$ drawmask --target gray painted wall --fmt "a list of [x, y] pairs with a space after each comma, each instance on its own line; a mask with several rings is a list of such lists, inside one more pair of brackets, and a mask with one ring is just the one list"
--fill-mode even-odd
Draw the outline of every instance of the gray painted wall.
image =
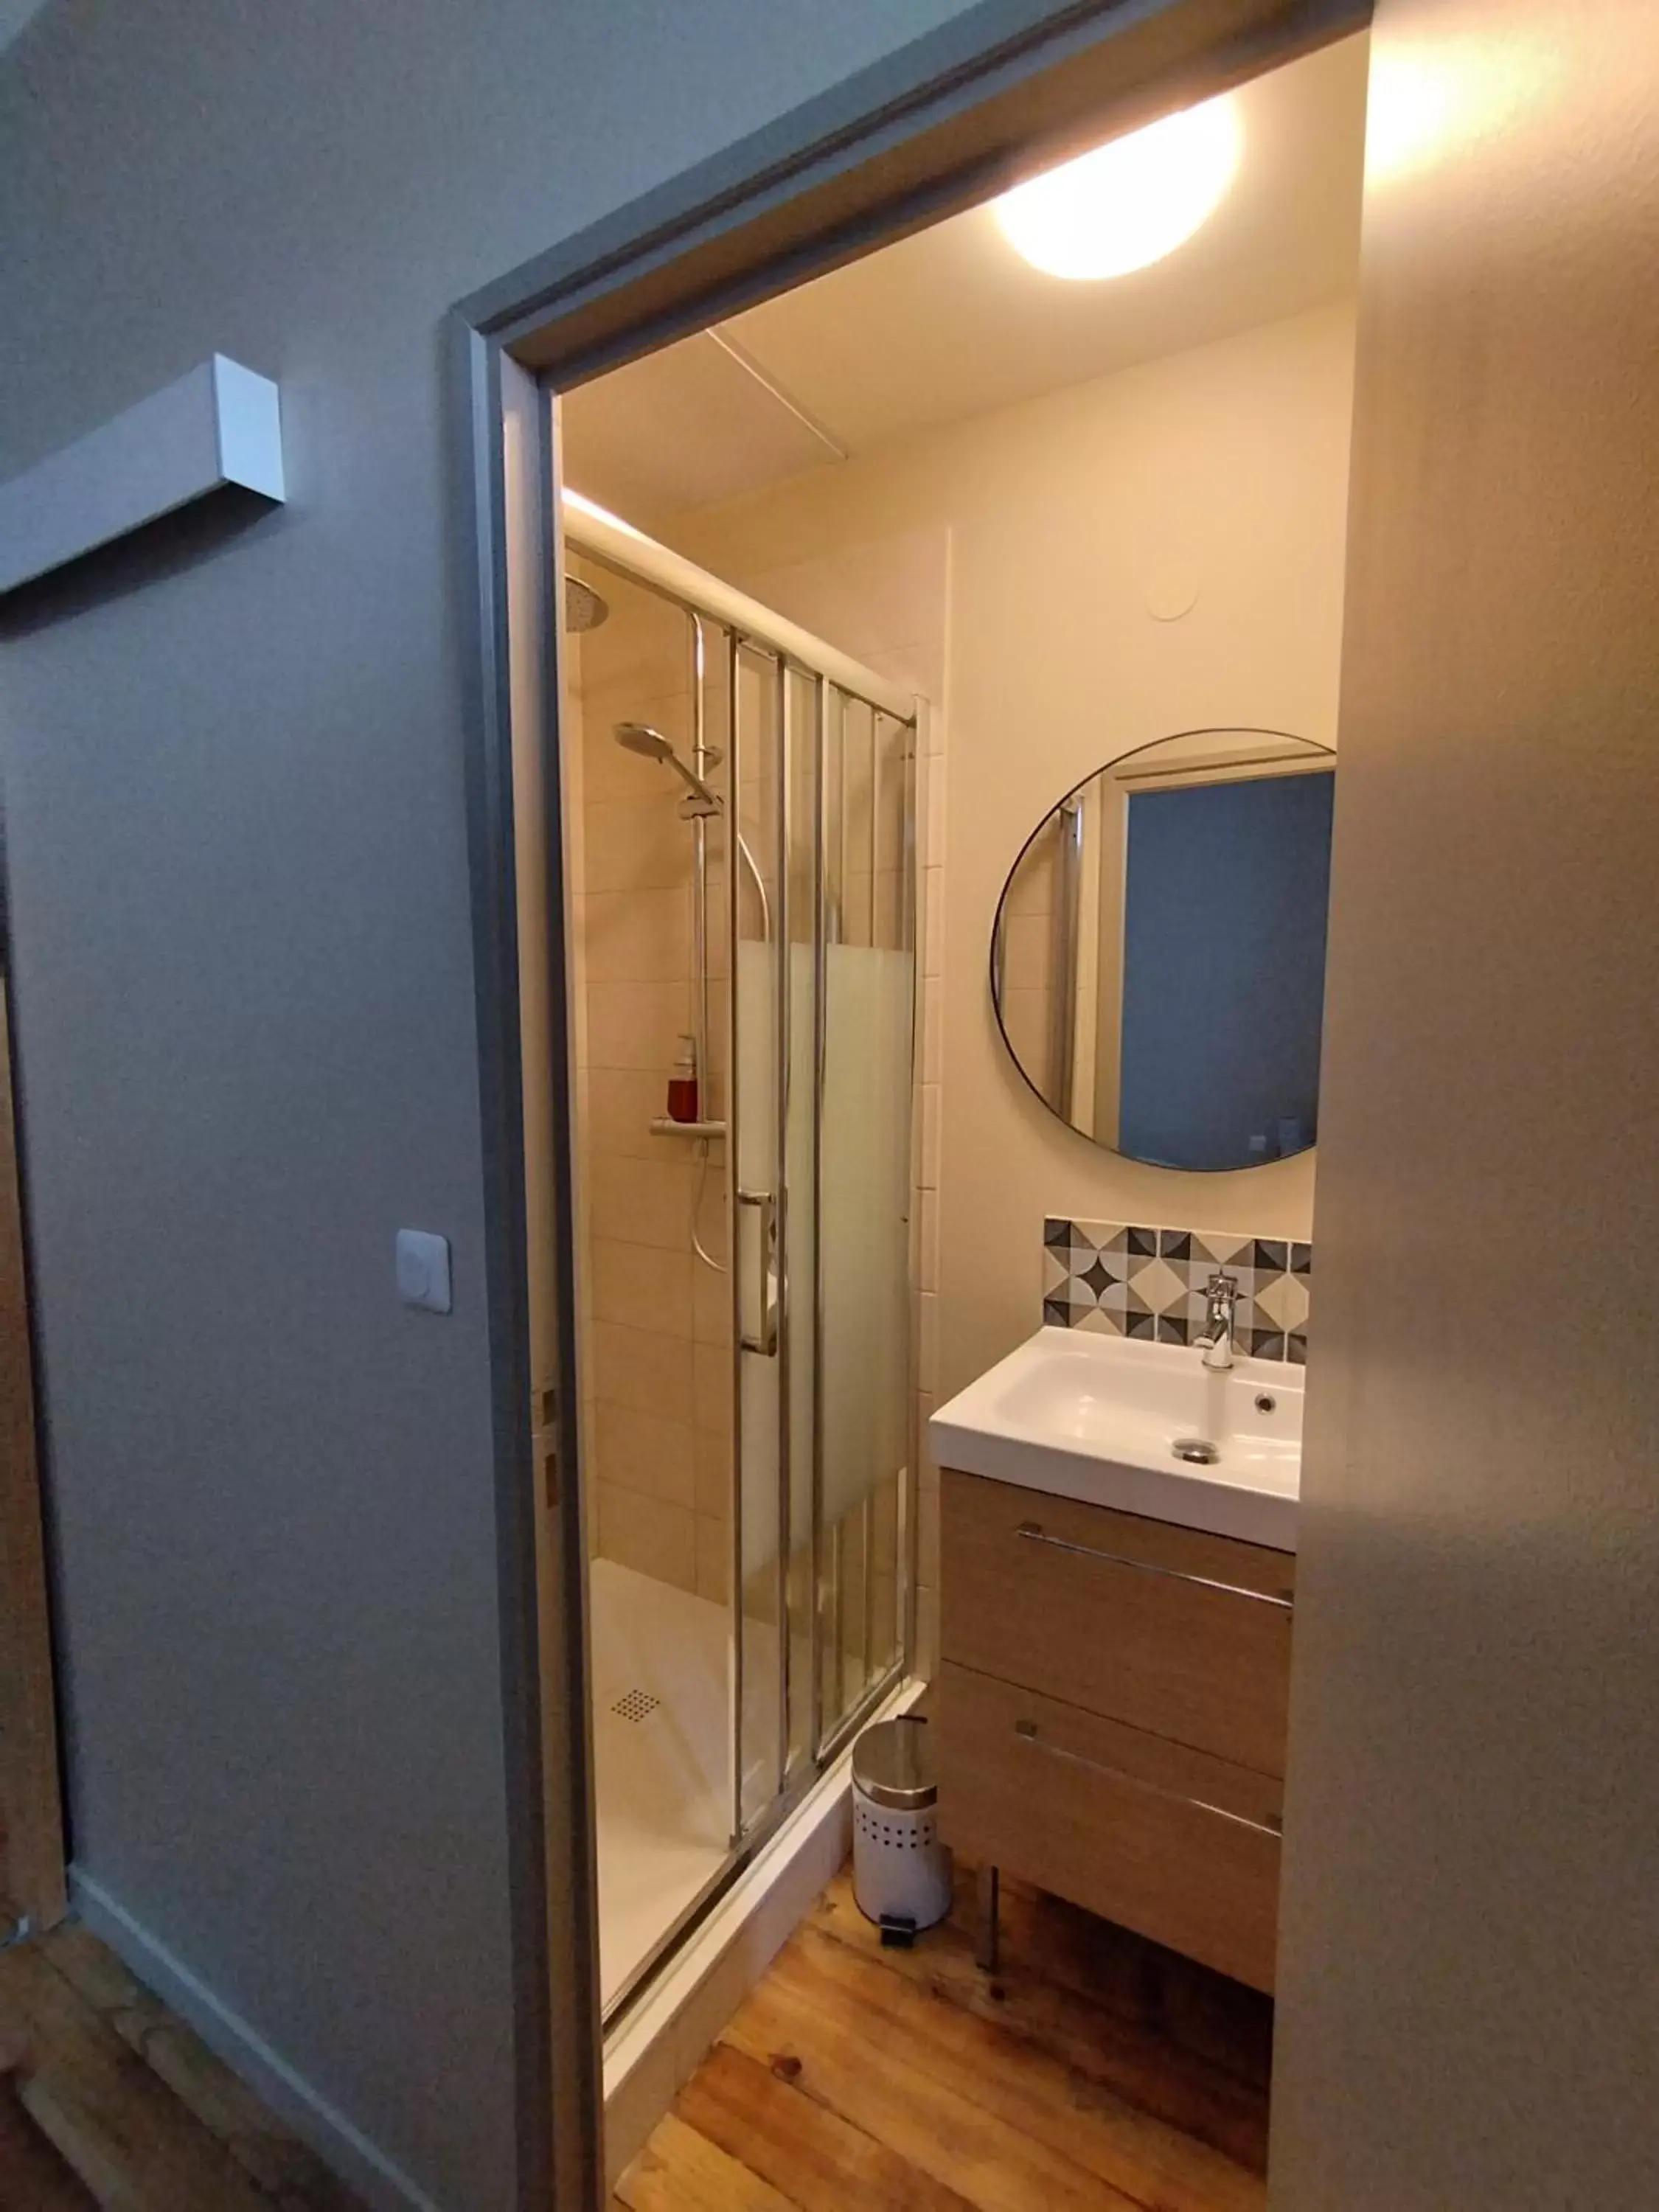
[[1659, 443], [1659, 14], [1647, 0], [1381, 0], [1373, 44], [1373, 117], [1427, 124], [1415, 161], [1367, 183], [1317, 1220], [1321, 1303], [1310, 1389], [1291, 1726], [1272, 2194], [1275, 2212], [1548, 2212], [1658, 2205], [1659, 1436], [1656, 1425], [1659, 1050], [1658, 518], [1652, 467]]
[[[21, 1066], [77, 1868], [445, 2208], [505, 2208], [512, 2192], [509, 1973], [473, 1008], [453, 569], [447, 545], [438, 325], [453, 300], [960, 9], [951, 0], [52, 0], [0, 61], [0, 473], [10, 474], [219, 349], [282, 381], [291, 503], [242, 529], [115, 561], [0, 641], [0, 716]], [[438, 1228], [454, 1242], [457, 1310], [448, 1321], [404, 1312], [392, 1295], [392, 1237], [399, 1223]]]

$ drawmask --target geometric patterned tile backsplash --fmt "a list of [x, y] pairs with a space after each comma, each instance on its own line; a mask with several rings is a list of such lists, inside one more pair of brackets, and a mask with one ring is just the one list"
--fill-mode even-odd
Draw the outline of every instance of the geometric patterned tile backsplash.
[[1238, 1234], [1050, 1218], [1044, 1223], [1042, 1322], [1183, 1346], [1203, 1334], [1206, 1285], [1218, 1267], [1235, 1278], [1239, 1286], [1235, 1315], [1238, 1347], [1255, 1357], [1305, 1364], [1311, 1286], [1311, 1245]]

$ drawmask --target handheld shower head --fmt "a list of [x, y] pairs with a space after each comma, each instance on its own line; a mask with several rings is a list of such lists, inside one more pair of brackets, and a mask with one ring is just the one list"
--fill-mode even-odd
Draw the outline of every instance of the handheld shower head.
[[613, 726], [614, 741], [628, 750], [671, 767], [685, 784], [693, 797], [682, 804], [687, 814], [719, 814], [724, 803], [704, 779], [682, 759], [671, 739], [651, 726], [625, 720]]
[[672, 740], [650, 726], [631, 721], [622, 721], [615, 726], [613, 734], [616, 742], [624, 749], [643, 757], [665, 763], [676, 761], [677, 757]]
[[[672, 768], [688, 787], [690, 796], [681, 804], [681, 815], [694, 819], [723, 816], [726, 803], [707, 781], [681, 758], [672, 740], [653, 726], [635, 721], [623, 721], [613, 726], [612, 738], [623, 749]], [[739, 830], [734, 837], [740, 858], [752, 879], [761, 911], [763, 939], [769, 939], [771, 933], [770, 906], [765, 881], [745, 839]], [[723, 757], [719, 751], [706, 748], [702, 757], [711, 764]]]

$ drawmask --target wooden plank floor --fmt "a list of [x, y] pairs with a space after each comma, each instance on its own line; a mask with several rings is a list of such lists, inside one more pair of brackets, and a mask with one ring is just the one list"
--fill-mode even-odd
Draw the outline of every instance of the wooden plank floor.
[[0, 2212], [362, 2212], [356, 2199], [107, 1948], [78, 1925], [70, 1923], [0, 1952]]
[[1002, 1970], [994, 1981], [973, 1965], [971, 1901], [961, 1880], [953, 1920], [907, 1951], [884, 1951], [842, 1875], [775, 1962], [620, 2182], [612, 2204], [638, 2212], [1262, 2212], [1273, 2006], [1267, 1998], [1040, 1893], [1004, 1881]]

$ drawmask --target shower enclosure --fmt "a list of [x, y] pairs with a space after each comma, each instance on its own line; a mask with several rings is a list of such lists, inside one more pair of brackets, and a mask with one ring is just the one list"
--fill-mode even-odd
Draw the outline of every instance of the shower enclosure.
[[[582, 1458], [598, 1507], [590, 1531], [602, 1978], [612, 2019], [909, 1670], [915, 1528], [910, 1239], [915, 879], [915, 702], [877, 674], [569, 494], [563, 514], [573, 592], [572, 719], [586, 773], [573, 880], [623, 886], [578, 897], [577, 965], [589, 1026], [576, 1051], [592, 1203], [580, 1237], [588, 1334]], [[682, 1260], [691, 1281], [695, 1561], [669, 1544], [681, 1511], [672, 1408], [686, 1358], [660, 1334], [653, 1271], [678, 1286]], [[673, 1020], [699, 1086], [669, 1104]], [[649, 991], [653, 1032], [629, 1028], [629, 990]], [[665, 942], [682, 928], [687, 956], [678, 975]], [[647, 1063], [608, 1071], [605, 1054]]]

